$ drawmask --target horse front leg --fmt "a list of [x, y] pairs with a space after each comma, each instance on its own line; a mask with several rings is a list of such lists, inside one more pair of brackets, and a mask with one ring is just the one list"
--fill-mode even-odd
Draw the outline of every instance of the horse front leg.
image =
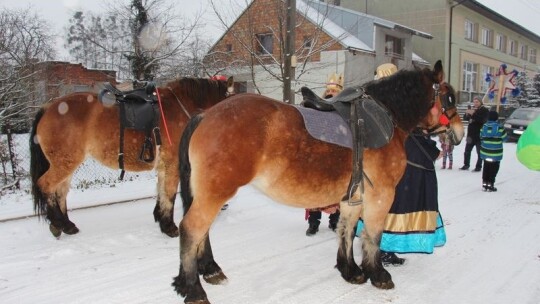
[[357, 284], [362, 284], [366, 282], [367, 278], [360, 267], [354, 262], [353, 245], [357, 223], [361, 210], [361, 205], [351, 206], [346, 202], [341, 202], [340, 207], [340, 218], [337, 231], [339, 240], [339, 244], [337, 256], [337, 264], [336, 266], [345, 280], [350, 283]]
[[377, 204], [369, 205], [364, 206], [365, 210], [364, 211], [363, 218], [365, 226], [362, 232], [362, 268], [367, 278], [371, 280], [372, 285], [378, 288], [385, 289], [392, 289], [394, 286], [390, 273], [383, 267], [380, 257], [380, 244], [386, 216], [388, 212], [389, 207], [387, 207], [379, 200]]
[[179, 182], [178, 161], [169, 160], [169, 162], [160, 156], [157, 168], [158, 174], [157, 197], [156, 205], [153, 212], [155, 221], [159, 223], [161, 231], [170, 237], [178, 237], [179, 234], [178, 229], [174, 222], [174, 204]]

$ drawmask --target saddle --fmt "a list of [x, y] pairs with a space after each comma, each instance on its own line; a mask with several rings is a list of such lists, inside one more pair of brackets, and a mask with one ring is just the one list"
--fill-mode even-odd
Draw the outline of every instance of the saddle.
[[326, 112], [335, 111], [347, 122], [350, 128], [352, 136], [353, 162], [353, 170], [347, 193], [343, 199], [348, 201], [350, 205], [362, 203], [362, 199], [356, 202], [351, 202], [351, 197], [359, 186], [362, 194], [364, 191], [364, 175], [367, 179], [371, 186], [372, 184], [363, 171], [363, 150], [366, 148], [376, 149], [388, 144], [393, 135], [394, 127], [391, 113], [380, 103], [367, 95], [362, 87], [345, 88], [341, 93], [334, 97], [325, 100], [317, 96], [313, 91], [306, 87], [302, 87], [303, 103], [304, 107]]
[[139, 155], [139, 160], [146, 162], [152, 162], [155, 158], [154, 150], [156, 145], [161, 145], [161, 139], [159, 127], [159, 113], [160, 115], [155, 83], [134, 81], [133, 85], [135, 89], [127, 91], [122, 91], [108, 83], [104, 83], [104, 88], [99, 95], [99, 100], [105, 104], [115, 104], [119, 106], [120, 110], [120, 130], [119, 167], [122, 171], [119, 179], [122, 180], [125, 172], [124, 167], [124, 131], [126, 128], [145, 132], [145, 137]]

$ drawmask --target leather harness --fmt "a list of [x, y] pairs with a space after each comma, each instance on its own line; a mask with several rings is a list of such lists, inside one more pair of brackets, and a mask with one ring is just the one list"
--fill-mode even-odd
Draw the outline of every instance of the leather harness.
[[372, 188], [373, 184], [363, 170], [363, 152], [365, 148], [379, 148], [389, 143], [393, 135], [395, 125], [394, 124], [391, 113], [380, 103], [365, 93], [364, 88], [360, 87], [347, 88], [336, 96], [325, 100], [319, 97], [307, 87], [302, 87], [301, 91], [304, 99], [303, 102], [304, 107], [311, 108], [322, 111], [336, 111], [348, 124], [351, 130], [353, 144], [352, 173], [347, 192], [342, 200], [347, 200], [349, 205], [355, 205], [363, 202], [363, 194], [361, 199], [356, 201], [351, 201], [354, 194], [359, 187], [362, 194], [364, 193], [364, 176]]
[[[145, 132], [145, 137], [139, 155], [139, 160], [148, 163], [154, 161], [155, 157], [154, 151], [156, 145], [161, 146], [161, 138], [159, 126], [159, 109], [155, 83], [151, 82], [134, 82], [134, 86], [140, 87], [130, 91], [121, 91], [113, 86], [109, 83], [104, 83], [104, 88], [99, 95], [99, 101], [109, 104], [113, 103], [119, 106], [120, 114], [120, 141], [118, 158], [119, 166], [121, 173], [119, 179], [122, 180], [125, 174], [124, 163], [124, 132], [126, 128]], [[155, 139], [155, 143], [153, 142], [152, 133]]]

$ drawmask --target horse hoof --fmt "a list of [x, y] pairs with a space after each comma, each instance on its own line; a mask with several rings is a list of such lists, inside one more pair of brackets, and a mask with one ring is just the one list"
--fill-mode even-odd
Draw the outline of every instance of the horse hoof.
[[55, 238], [59, 238], [62, 233], [62, 230], [57, 228], [57, 227], [53, 226], [55, 225], [50, 224], [49, 227], [49, 229], [52, 234]]
[[195, 301], [186, 301], [183, 303], [188, 304], [212, 304], [207, 300], [199, 300]]
[[208, 283], [213, 285], [217, 285], [224, 284], [227, 282], [227, 278], [222, 271], [220, 271], [218, 272], [213, 274], [207, 275], [203, 275], [203, 279]]
[[359, 275], [361, 276], [357, 276], [350, 279], [352, 280], [349, 280], [349, 283], [354, 284], [363, 284], [367, 282], [367, 277], [363, 275]]
[[160, 225], [160, 226], [162, 233], [163, 233], [172, 238], [178, 237], [179, 235], [179, 230], [177, 226], [173, 224], [170, 225]]
[[79, 230], [74, 224], [73, 226], [67, 227], [62, 230], [65, 233], [69, 235], [73, 235], [78, 233], [79, 231]]
[[393, 289], [395, 287], [393, 282], [390, 280], [391, 281], [383, 282], [373, 282], [372, 280], [372, 285], [380, 289]]

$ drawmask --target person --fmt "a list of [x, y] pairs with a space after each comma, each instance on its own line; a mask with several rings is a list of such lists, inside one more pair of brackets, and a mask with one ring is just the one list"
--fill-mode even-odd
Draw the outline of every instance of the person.
[[[437, 148], [437, 144], [423, 129], [415, 129], [408, 137], [405, 142], [405, 149], [407, 157], [407, 165], [402, 178], [396, 187], [395, 197], [388, 215], [385, 220], [385, 226], [381, 238], [380, 246], [381, 254], [380, 259], [384, 266], [398, 266], [404, 264], [405, 259], [398, 257], [396, 253], [432, 253], [434, 248], [446, 244], [446, 236], [442, 219], [439, 212], [438, 203], [438, 188], [434, 162], [441, 156], [441, 151]], [[393, 74], [397, 71], [397, 67], [387, 66], [386, 72], [380, 71], [380, 78]], [[356, 236], [360, 235], [363, 228], [363, 220], [358, 220]]]
[[[418, 129], [412, 132], [404, 143], [407, 157], [407, 165], [403, 176], [396, 187], [395, 197], [385, 221], [385, 225], [380, 244], [381, 256], [381, 262], [386, 266], [390, 265], [397, 266], [404, 264], [405, 259], [398, 257], [395, 253], [432, 253], [435, 247], [443, 246], [446, 242], [446, 236], [443, 221], [439, 212], [438, 201], [438, 187], [435, 169], [435, 161], [441, 154], [436, 142], [429, 137], [423, 130]], [[357, 226], [357, 236], [363, 228], [363, 222], [360, 220]]]
[[444, 133], [442, 133], [438, 136], [441, 144], [442, 154], [442, 165], [441, 169], [446, 169], [447, 159], [448, 161], [448, 169], [451, 170], [453, 165], [453, 152], [454, 146], [450, 141], [449, 137]]
[[468, 170], [470, 167], [471, 153], [474, 146], [476, 148], [477, 156], [477, 160], [475, 168], [472, 172], [480, 172], [482, 169], [482, 161], [480, 157], [480, 138], [479, 136], [480, 130], [485, 122], [487, 121], [487, 116], [489, 111], [483, 104], [479, 97], [474, 97], [473, 102], [473, 109], [467, 109], [463, 118], [463, 119], [469, 121], [467, 133], [466, 143], [464, 155], [464, 165], [459, 170]]
[[[329, 214], [329, 223], [328, 227], [333, 231], [336, 230], [340, 215], [339, 210], [339, 204], [324, 208], [312, 209], [306, 209], [306, 215], [305, 217], [308, 222], [308, 228], [306, 231], [306, 236], [312, 236], [316, 234], [319, 230], [320, 222], [323, 211]], [[329, 76], [326, 85], [326, 89], [322, 95], [325, 99], [333, 97], [337, 95], [343, 90], [344, 80], [343, 74], [338, 74], [334, 73]]]
[[500, 167], [500, 163], [503, 157], [503, 141], [506, 141], [507, 134], [503, 126], [498, 123], [498, 113], [495, 111], [490, 111], [488, 115], [488, 120], [482, 127], [480, 134], [481, 144], [480, 155], [484, 162], [484, 166], [482, 174], [482, 181], [483, 191], [493, 192], [498, 190], [494, 185], [496, 177]]
[[306, 231], [306, 236], [312, 236], [316, 234], [319, 230], [319, 226], [321, 221], [321, 216], [323, 211], [329, 214], [329, 223], [328, 227], [333, 231], [335, 231], [337, 227], [337, 222], [338, 224], [340, 214], [339, 209], [339, 205], [334, 205], [329, 207], [316, 209], [306, 209], [306, 218], [309, 224], [308, 228]]

